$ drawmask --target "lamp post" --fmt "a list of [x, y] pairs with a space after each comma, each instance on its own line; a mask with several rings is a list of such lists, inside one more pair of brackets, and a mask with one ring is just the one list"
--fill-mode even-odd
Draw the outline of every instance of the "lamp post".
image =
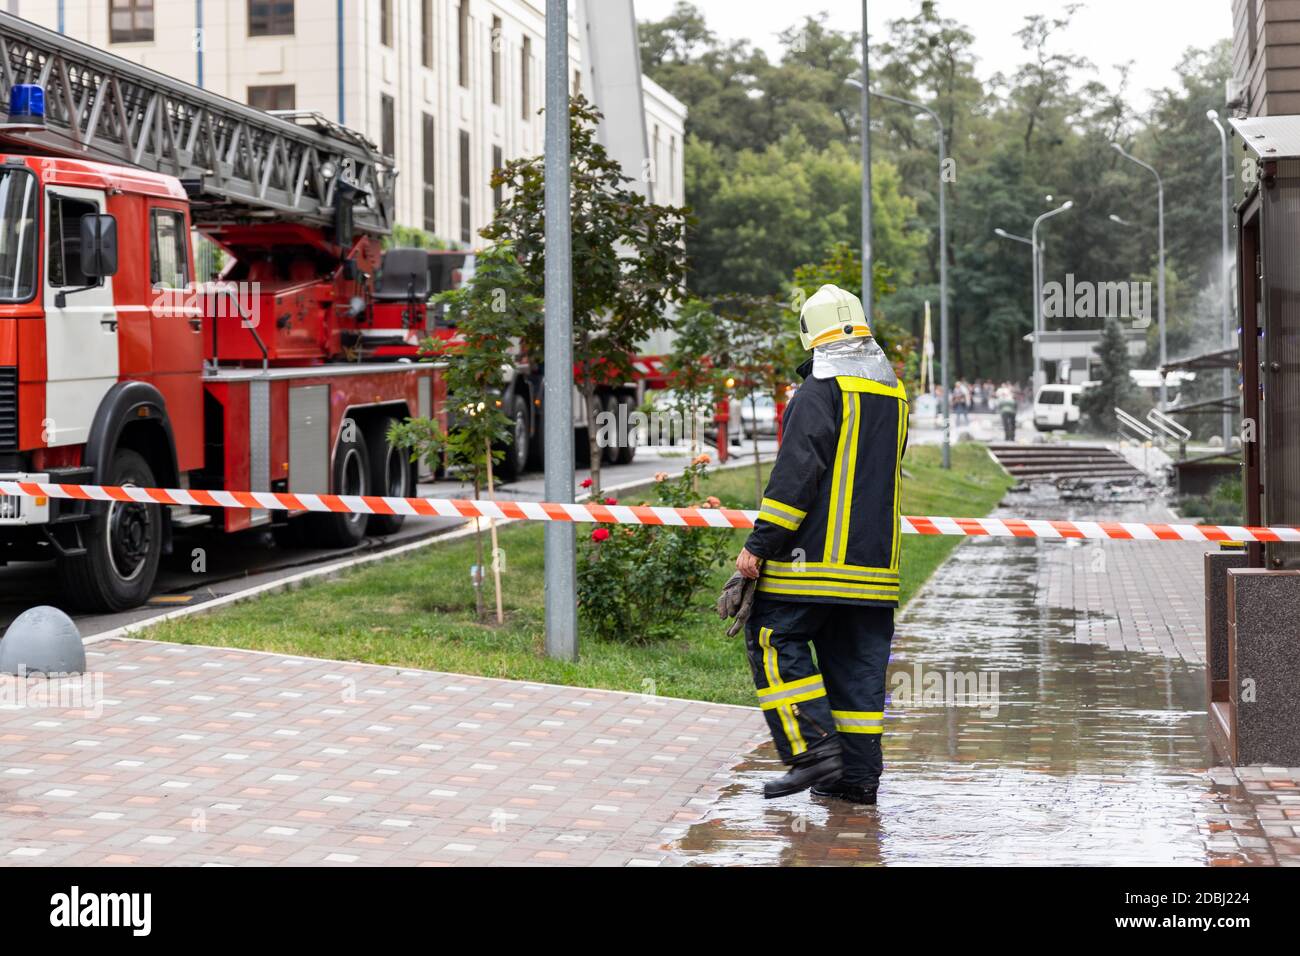
[[[941, 405], [943, 426], [942, 453], [942, 466], [946, 469], [951, 469], [949, 354], [949, 323], [946, 242], [946, 210], [944, 178], [946, 157], [946, 138], [944, 126], [937, 112], [921, 103], [870, 90], [870, 95], [915, 109], [926, 115], [935, 123], [938, 135], [938, 205], [939, 227], [941, 371], [943, 396]], [[856, 78], [850, 77], [846, 81], [849, 85], [861, 88], [862, 84]]]
[[1162, 411], [1167, 406], [1167, 393], [1166, 378], [1163, 370], [1167, 360], [1166, 315], [1166, 294], [1163, 180], [1153, 166], [1131, 155], [1118, 143], [1111, 143], [1112, 147], [1122, 156], [1151, 173], [1156, 178], [1158, 197], [1158, 318], [1160, 381], [1160, 407]]
[[[1232, 347], [1230, 292], [1231, 268], [1229, 253], [1229, 184], [1231, 180], [1228, 170], [1228, 142], [1226, 130], [1220, 121], [1216, 110], [1210, 109], [1206, 115], [1219, 132], [1221, 143], [1221, 252], [1222, 298], [1221, 302], [1222, 344], [1225, 350]], [[1226, 403], [1228, 396], [1232, 394], [1232, 382], [1231, 369], [1225, 367], [1221, 374], [1225, 404], [1222, 421], [1222, 439], [1225, 453], [1229, 450], [1232, 434], [1232, 411]]]
[[1042, 307], [1042, 290], [1043, 268], [1042, 248], [1038, 239], [1038, 230], [1042, 223], [1072, 208], [1073, 203], [1070, 199], [1058, 207], [1042, 214], [1035, 219], [1031, 232], [1031, 243], [1036, 261], [1034, 299], [1033, 372], [1031, 382], [1031, 401], [1035, 400], [1040, 386], [1041, 364], [1041, 338], [1045, 328], [1045, 324]]
[[[999, 227], [994, 229], [994, 234], [1002, 238], [1022, 243], [1031, 246], [1031, 295], [1036, 296], [1036, 291], [1038, 287], [1038, 276], [1039, 260], [1038, 251], [1034, 246], [1033, 239], [1010, 233], [1003, 228]], [[1031, 312], [1036, 315], [1034, 304], [1031, 300]]]

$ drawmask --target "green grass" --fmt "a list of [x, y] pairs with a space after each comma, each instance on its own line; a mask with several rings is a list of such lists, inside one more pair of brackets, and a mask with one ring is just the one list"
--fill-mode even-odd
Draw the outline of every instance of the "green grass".
[[[713, 584], [700, 594], [676, 639], [645, 646], [585, 641], [577, 664], [550, 660], [543, 656], [543, 531], [539, 524], [516, 524], [499, 530], [508, 565], [503, 579], [507, 616], [504, 626], [477, 623], [469, 568], [476, 561], [473, 538], [433, 546], [405, 557], [368, 566], [337, 579], [321, 581], [214, 612], [162, 624], [144, 633], [158, 641], [216, 645], [516, 679], [624, 690], [747, 705], [753, 702], [752, 688], [739, 637], [729, 639], [711, 607], [731, 567], [718, 569]], [[978, 444], [955, 445], [952, 471], [942, 471], [936, 447], [913, 447], [906, 457], [905, 514], [983, 516], [997, 503], [1011, 482]], [[910, 599], [961, 538], [905, 536], [902, 555], [902, 598]], [[714, 474], [706, 489], [731, 507], [754, 507], [753, 469], [737, 469]], [[733, 551], [742, 545], [745, 533], [736, 531]]]

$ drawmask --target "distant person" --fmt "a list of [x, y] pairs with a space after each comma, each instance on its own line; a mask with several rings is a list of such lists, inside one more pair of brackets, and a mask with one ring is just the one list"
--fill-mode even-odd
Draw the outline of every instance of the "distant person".
[[1009, 383], [1004, 383], [996, 392], [997, 406], [1002, 419], [1004, 431], [1004, 439], [1010, 443], [1016, 440], [1016, 422], [1018, 406], [1016, 395]]
[[963, 424], [970, 425], [970, 408], [972, 401], [971, 389], [964, 380], [960, 379], [953, 388], [953, 407], [956, 424], [959, 426]]

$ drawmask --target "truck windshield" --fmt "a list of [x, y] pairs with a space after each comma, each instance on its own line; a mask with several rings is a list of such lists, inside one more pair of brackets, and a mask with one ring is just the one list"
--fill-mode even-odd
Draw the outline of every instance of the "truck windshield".
[[26, 169], [0, 168], [0, 302], [21, 302], [31, 299], [35, 290], [37, 251], [37, 189], [35, 177]]

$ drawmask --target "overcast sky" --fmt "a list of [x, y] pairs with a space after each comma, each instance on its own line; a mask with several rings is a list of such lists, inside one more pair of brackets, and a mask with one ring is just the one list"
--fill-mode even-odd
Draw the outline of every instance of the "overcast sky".
[[[1204, 47], [1231, 36], [1231, 0], [1089, 0], [1077, 13], [1061, 44], [1069, 52], [1085, 55], [1099, 67], [1102, 80], [1114, 82], [1114, 65], [1133, 60], [1130, 103], [1140, 110], [1150, 102], [1144, 91], [1172, 84], [1174, 69], [1186, 47]], [[778, 33], [801, 18], [803, 12], [827, 11], [832, 26], [844, 30], [860, 29], [861, 5], [857, 0], [816, 0], [796, 5], [784, 0], [692, 0], [703, 11], [710, 28], [725, 38], [746, 38], [775, 56], [779, 52]], [[940, 13], [965, 25], [974, 36], [980, 76], [1009, 70], [1021, 62], [1022, 50], [1014, 34], [1028, 14], [1057, 15], [1065, 4], [1039, 0], [939, 0]], [[889, 20], [916, 13], [920, 0], [869, 0], [870, 33], [883, 38]], [[676, 0], [634, 0], [639, 19], [660, 19], [672, 10]]]

